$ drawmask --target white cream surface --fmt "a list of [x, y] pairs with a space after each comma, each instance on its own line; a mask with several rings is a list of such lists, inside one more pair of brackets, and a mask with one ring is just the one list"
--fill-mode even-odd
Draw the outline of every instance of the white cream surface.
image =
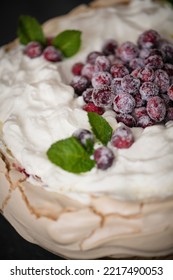
[[[120, 150], [114, 149], [116, 159], [112, 167], [104, 171], [94, 168], [89, 172], [78, 175], [67, 172], [51, 163], [47, 158], [46, 153], [51, 144], [60, 139], [69, 137], [77, 128], [90, 128], [86, 112], [81, 109], [83, 102], [81, 98], [74, 98], [73, 89], [68, 85], [72, 77], [71, 72], [71, 67], [74, 62], [85, 61], [86, 55], [92, 50], [100, 50], [105, 39], [114, 38], [120, 43], [127, 40], [135, 42], [139, 34], [143, 31], [150, 28], [156, 29], [165, 37], [170, 39], [173, 34], [173, 12], [169, 5], [161, 6], [149, 0], [144, 1], [134, 0], [127, 8], [121, 6], [90, 11], [61, 21], [57, 28], [57, 32], [66, 29], [82, 29], [82, 47], [77, 55], [61, 63], [53, 64], [46, 61], [41, 57], [34, 59], [30, 59], [23, 54], [21, 45], [7, 53], [1, 47], [0, 54], [0, 119], [3, 124], [3, 140], [16, 158], [29, 174], [40, 176], [47, 189], [61, 192], [79, 199], [87, 198], [88, 194], [98, 195], [106, 194], [123, 199], [134, 200], [162, 198], [173, 195], [173, 122], [169, 122], [164, 126], [160, 125], [149, 127], [145, 129], [133, 128], [133, 132], [135, 136], [135, 143], [128, 149]], [[104, 116], [115, 130], [117, 126], [113, 112], [107, 111]]]

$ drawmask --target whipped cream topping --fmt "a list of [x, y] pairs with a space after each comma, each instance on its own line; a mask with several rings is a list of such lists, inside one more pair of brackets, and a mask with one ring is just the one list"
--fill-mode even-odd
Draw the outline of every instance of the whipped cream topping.
[[[94, 168], [89, 172], [78, 175], [69, 173], [51, 163], [47, 158], [46, 153], [51, 144], [61, 139], [69, 137], [78, 128], [90, 129], [86, 112], [81, 109], [83, 102], [82, 97], [74, 98], [73, 89], [68, 85], [72, 79], [71, 67], [75, 62], [84, 61], [89, 52], [95, 50], [101, 50], [104, 40], [114, 38], [120, 43], [129, 40], [135, 42], [139, 34], [143, 31], [150, 28], [158, 30], [162, 36], [171, 39], [173, 22], [173, 12], [169, 5], [160, 5], [149, 0], [145, 1], [133, 0], [127, 8], [120, 6], [98, 9], [97, 12], [90, 10], [77, 16], [62, 20], [54, 29], [55, 35], [64, 29], [79, 29], [83, 32], [82, 45], [81, 49], [77, 55], [60, 63], [54, 64], [46, 61], [41, 57], [32, 60], [23, 54], [23, 47], [19, 46], [7, 53], [1, 47], [0, 54], [0, 120], [3, 124], [3, 140], [16, 158], [29, 174], [36, 175], [41, 178], [44, 186], [49, 190], [65, 193], [78, 199], [87, 199], [89, 194], [98, 195], [105, 194], [128, 200], [137, 200], [163, 198], [173, 195], [173, 122], [169, 122], [165, 126], [157, 125], [145, 129], [137, 128], [132, 128], [135, 138], [135, 142], [129, 149], [121, 150], [114, 149], [116, 159], [112, 167], [105, 171]], [[114, 112], [108, 111], [103, 115], [115, 130], [118, 125], [116, 121]]]

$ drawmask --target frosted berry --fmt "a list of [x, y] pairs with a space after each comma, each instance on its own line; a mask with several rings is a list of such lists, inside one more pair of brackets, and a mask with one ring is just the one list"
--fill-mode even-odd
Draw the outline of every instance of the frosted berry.
[[154, 30], [151, 29], [146, 31], [141, 34], [140, 35], [138, 38], [138, 44], [140, 48], [153, 48], [157, 47], [158, 43], [160, 39], [160, 36], [158, 32]]
[[121, 122], [125, 124], [126, 126], [131, 127], [135, 127], [136, 125], [136, 121], [135, 119], [132, 115], [128, 114], [117, 114], [116, 117], [116, 119], [118, 123]]
[[141, 107], [145, 105], [145, 100], [143, 100], [140, 93], [139, 92], [134, 95], [133, 96], [135, 100], [136, 105], [135, 106], [136, 108]]
[[24, 54], [31, 58], [35, 58], [40, 56], [41, 55], [43, 50], [42, 45], [38, 42], [33, 41], [29, 43], [28, 43], [25, 48], [24, 50]]
[[95, 61], [95, 70], [96, 72], [105, 71], [109, 71], [110, 69], [111, 64], [109, 59], [107, 58], [109, 57], [103, 56], [98, 56]]
[[82, 69], [81, 74], [81, 75], [86, 77], [87, 79], [91, 80], [93, 75], [95, 71], [95, 69], [94, 65], [87, 63], [86, 63]]
[[143, 107], [135, 108], [133, 114], [136, 120], [137, 118], [137, 121], [140, 117], [148, 115], [147, 112], [146, 107], [142, 106]]
[[134, 142], [134, 138], [131, 129], [125, 126], [120, 126], [122, 127], [118, 127], [114, 133], [113, 133], [111, 141], [112, 146], [113, 146], [119, 149], [126, 149], [130, 147]]
[[92, 98], [93, 88], [88, 88], [84, 91], [83, 91], [82, 95], [83, 99], [86, 103], [88, 103], [92, 102]]
[[167, 111], [166, 120], [167, 121], [173, 120], [173, 107], [169, 107]]
[[123, 91], [130, 94], [134, 94], [138, 92], [139, 90], [140, 84], [140, 80], [130, 75], [127, 75], [122, 78], [122, 83], [121, 83]]
[[159, 94], [159, 89], [157, 85], [152, 82], [145, 82], [141, 85], [140, 90], [140, 92], [142, 99], [147, 101], [147, 99], [148, 101], [150, 97], [155, 96]]
[[89, 82], [87, 78], [83, 76], [74, 76], [71, 82], [71, 86], [75, 89], [74, 90], [77, 95], [81, 95], [83, 92], [84, 91], [86, 90], [89, 85]]
[[113, 56], [116, 52], [116, 49], [118, 45], [116, 40], [112, 39], [108, 39], [110, 40], [107, 40], [103, 46], [102, 51], [104, 55], [109, 56], [107, 55], [112, 55], [113, 53]]
[[97, 57], [102, 55], [102, 53], [98, 51], [92, 51], [94, 52], [90, 52], [87, 57], [86, 60], [87, 63], [91, 64], [95, 64], [95, 61]]
[[163, 67], [163, 60], [161, 56], [157, 55], [152, 55], [145, 59], [145, 65], [146, 65], [154, 69], [158, 69]]
[[106, 85], [111, 85], [112, 77], [110, 73], [109, 72], [105, 72], [101, 71], [103, 72], [95, 72], [93, 75], [91, 82], [93, 87], [96, 88]]
[[109, 147], [102, 146], [102, 147], [97, 148], [94, 153], [94, 160], [96, 161], [97, 167], [98, 169], [105, 170], [112, 166], [114, 159], [114, 155], [111, 149], [107, 148]]
[[99, 88], [95, 88], [93, 91], [92, 97], [93, 103], [97, 106], [101, 107], [105, 107], [109, 106], [109, 108], [112, 104], [113, 96], [112, 92], [111, 87], [107, 86], [103, 86]]
[[84, 66], [85, 65], [81, 62], [79, 62], [75, 63], [72, 67], [71, 72], [72, 70], [73, 75], [78, 76], [82, 75], [81, 74], [82, 69]]
[[116, 95], [113, 101], [113, 108], [115, 111], [116, 112], [126, 114], [131, 113], [135, 107], [135, 100], [132, 95], [131, 95], [127, 93], [124, 93]]
[[165, 93], [167, 91], [170, 84], [170, 80], [168, 74], [166, 73], [167, 72], [161, 69], [159, 69], [155, 71], [155, 76], [154, 83], [157, 84], [158, 88], [159, 86], [160, 93]]
[[167, 63], [165, 63], [163, 69], [168, 75], [170, 79], [173, 78], [173, 64]]
[[160, 50], [163, 52], [164, 56], [165, 62], [169, 63], [173, 63], [173, 44], [172, 44], [169, 42], [163, 42], [160, 47]]
[[144, 82], [150, 82], [154, 80], [155, 74], [154, 70], [150, 67], [149, 66], [145, 66], [145, 67], [140, 70], [142, 71], [139, 71], [138, 78], [139, 78]]
[[62, 61], [63, 57], [63, 56], [60, 50], [57, 49], [53, 46], [48, 46], [44, 49], [43, 54], [44, 58], [49, 61], [52, 62], [58, 62]]
[[99, 107], [94, 104], [94, 103], [91, 102], [83, 106], [83, 110], [87, 111], [88, 112], [94, 112], [100, 115], [101, 115], [106, 111], [101, 107]]
[[123, 93], [123, 90], [121, 85], [122, 79], [123, 78], [113, 78], [111, 83], [111, 87], [113, 92], [115, 95], [118, 94]]
[[137, 58], [133, 58], [129, 63], [129, 67], [133, 70], [137, 68], [138, 67], [144, 67], [145, 64], [143, 59], [139, 57], [135, 57]]
[[129, 71], [126, 66], [125, 66], [121, 64], [117, 65], [119, 64], [116, 64], [112, 65], [112, 66], [110, 70], [110, 72], [113, 78], [121, 78], [130, 73], [129, 72]]
[[154, 121], [150, 119], [151, 118], [147, 115], [144, 115], [140, 117], [137, 122], [137, 126], [140, 127], [144, 128], [154, 125]]
[[164, 101], [161, 97], [157, 96], [153, 96], [155, 97], [152, 97], [148, 100], [146, 109], [148, 114], [151, 119], [157, 122], [160, 122], [164, 120], [166, 113], [166, 106]]
[[168, 89], [167, 93], [171, 101], [172, 99], [173, 101], [173, 83]]
[[125, 62], [129, 62], [133, 59], [138, 56], [139, 52], [139, 51], [138, 47], [133, 43], [128, 41], [120, 45], [117, 49], [117, 52], [118, 58], [119, 56], [121, 60]]
[[89, 130], [85, 129], [79, 129], [77, 130], [73, 133], [73, 136], [78, 139], [81, 144], [85, 147], [87, 147], [88, 144], [93, 144], [94, 142], [94, 137], [93, 135]]

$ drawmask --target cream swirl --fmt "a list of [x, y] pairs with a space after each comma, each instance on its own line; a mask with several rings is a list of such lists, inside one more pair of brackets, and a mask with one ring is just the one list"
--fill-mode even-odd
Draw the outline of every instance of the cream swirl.
[[[78, 128], [89, 128], [86, 112], [81, 109], [82, 99], [73, 97], [73, 89], [68, 85], [71, 79], [71, 65], [77, 61], [85, 61], [86, 55], [93, 50], [100, 50], [104, 40], [114, 37], [120, 42], [127, 40], [135, 41], [140, 33], [149, 28], [157, 29], [164, 37], [171, 38], [173, 22], [173, 13], [168, 4], [162, 6], [151, 1], [141, 1], [133, 0], [126, 10], [123, 6], [100, 9], [96, 13], [92, 10], [62, 21], [55, 29], [55, 33], [68, 28], [81, 29], [83, 33], [83, 42], [81, 50], [76, 56], [58, 64], [52, 64], [46, 61], [41, 57], [32, 60], [23, 55], [21, 45], [7, 53], [1, 47], [0, 56], [0, 119], [3, 123], [3, 139], [12, 153], [29, 174], [36, 175], [40, 177], [49, 190], [66, 193], [78, 199], [87, 198], [88, 193], [96, 195], [107, 194], [123, 199], [134, 200], [161, 198], [173, 195], [173, 123], [169, 122], [164, 126], [160, 125], [149, 127], [144, 130], [139, 128], [132, 128], [135, 136], [135, 143], [127, 150], [114, 150], [116, 157], [115, 163], [106, 171], [100, 171], [95, 168], [91, 171], [81, 175], [71, 174], [54, 165], [47, 159], [46, 152], [53, 142], [70, 136]], [[113, 112], [107, 111], [104, 116], [115, 130], [117, 126]]]

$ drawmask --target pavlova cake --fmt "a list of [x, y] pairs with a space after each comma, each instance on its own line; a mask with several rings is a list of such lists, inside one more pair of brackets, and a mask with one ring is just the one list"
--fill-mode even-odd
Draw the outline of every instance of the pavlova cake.
[[155, 257], [173, 254], [173, 28], [173, 11], [171, 5], [165, 1], [161, 2], [149, 0], [118, 1], [114, 0], [105, 1], [97, 0], [89, 6], [81, 5], [66, 16], [52, 19], [41, 27], [35, 19], [29, 16], [20, 16], [18, 31], [19, 40], [0, 49], [0, 57], [0, 208], [3, 215], [26, 240], [35, 243], [56, 254], [71, 259], [92, 259], [104, 257], [116, 258], [137, 256], [144, 257]]

